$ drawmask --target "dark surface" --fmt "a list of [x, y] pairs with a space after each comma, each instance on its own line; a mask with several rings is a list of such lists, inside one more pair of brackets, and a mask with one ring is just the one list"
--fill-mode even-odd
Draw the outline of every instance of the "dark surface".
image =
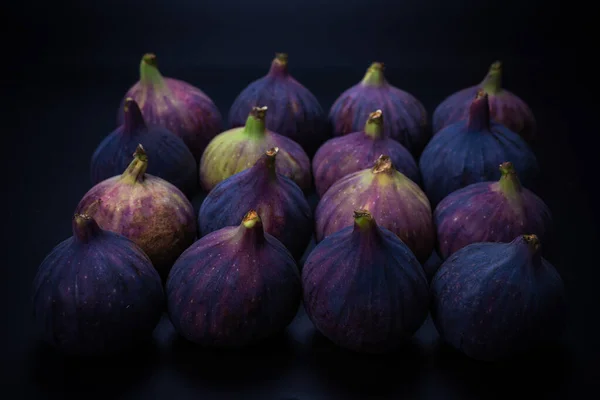
[[[486, 398], [533, 394], [538, 398], [575, 398], [586, 389], [598, 372], [597, 282], [600, 278], [597, 265], [596, 193], [591, 190], [596, 184], [597, 123], [591, 113], [594, 93], [583, 94], [581, 85], [590, 83], [585, 69], [576, 74], [585, 38], [574, 31], [559, 30], [571, 21], [559, 7], [546, 2], [509, 1], [493, 3], [469, 1], [325, 1], [247, 2], [223, 0], [218, 2], [164, 1], [158, 7], [152, 2], [111, 0], [70, 5], [18, 3], [15, 15], [3, 13], [8, 22], [22, 17], [17, 33], [6, 33], [2, 81], [3, 147], [3, 243], [1, 387], [19, 390], [0, 394], [4, 398], [40, 398], [217, 399], [246, 398], [285, 399], [390, 398], [404, 395], [413, 398]], [[535, 112], [544, 141], [536, 149], [544, 174], [540, 194], [554, 213], [557, 234], [546, 255], [563, 275], [570, 299], [570, 318], [564, 346], [532, 355], [531, 360], [491, 366], [468, 361], [442, 346], [429, 320], [403, 352], [384, 358], [360, 357], [335, 350], [317, 335], [302, 311], [283, 338], [244, 352], [223, 354], [201, 352], [178, 340], [166, 320], [155, 330], [156, 343], [122, 359], [102, 361], [65, 360], [36, 345], [29, 303], [30, 285], [38, 265], [53, 246], [70, 235], [70, 219], [77, 202], [89, 188], [89, 159], [99, 141], [115, 128], [116, 108], [125, 92], [136, 80], [140, 56], [147, 51], [157, 52], [162, 73], [194, 83], [211, 96], [224, 115], [238, 92], [252, 80], [264, 74], [275, 51], [289, 51], [292, 74], [314, 92], [326, 109], [343, 90], [359, 81], [372, 60], [387, 62], [389, 81], [417, 96], [432, 113], [435, 105], [452, 92], [482, 79], [490, 63], [498, 58], [505, 62], [505, 85], [526, 100]]]

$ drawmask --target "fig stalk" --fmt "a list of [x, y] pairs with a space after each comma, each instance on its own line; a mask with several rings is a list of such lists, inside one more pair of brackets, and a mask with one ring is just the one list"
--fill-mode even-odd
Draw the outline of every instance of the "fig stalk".
[[136, 102], [131, 98], [126, 98], [124, 105], [124, 120], [123, 133], [127, 135], [133, 134], [145, 129], [147, 127], [140, 109]]
[[519, 180], [516, 172], [512, 163], [510, 162], [503, 162], [500, 166], [501, 177], [499, 181], [499, 185], [500, 189], [504, 195], [510, 198], [516, 195], [521, 192], [522, 188], [521, 184]]
[[72, 224], [73, 236], [78, 242], [86, 244], [95, 237], [101, 232], [100, 228], [94, 219], [89, 216], [85, 214], [75, 214], [73, 220]]
[[476, 132], [489, 131], [490, 127], [490, 117], [488, 97], [487, 93], [481, 88], [477, 93], [475, 100], [470, 105], [467, 126], [467, 130], [470, 132]]
[[276, 53], [276, 55], [272, 62], [269, 72], [269, 76], [279, 76], [284, 77], [288, 75], [288, 57], [287, 53]]
[[164, 79], [158, 68], [157, 63], [157, 58], [155, 54], [150, 53], [143, 55], [140, 65], [140, 83], [145, 84], [156, 86], [164, 86]]
[[530, 252], [532, 264], [535, 266], [539, 265], [541, 258], [541, 244], [539, 238], [536, 234], [526, 234], [522, 236], [525, 243], [526, 243]]
[[380, 139], [383, 135], [383, 114], [381, 110], [377, 110], [369, 114], [369, 117], [365, 125], [364, 131], [366, 135], [374, 139]]
[[148, 166], [148, 157], [143, 147], [140, 143], [133, 154], [134, 158], [122, 175], [123, 181], [130, 183], [142, 182], [145, 178], [145, 174]]
[[252, 138], [262, 138], [266, 131], [266, 126], [265, 121], [266, 113], [268, 108], [266, 106], [262, 107], [253, 107], [248, 117], [243, 131], [247, 135]]
[[494, 95], [499, 93], [502, 89], [501, 83], [502, 77], [502, 63], [499, 61], [495, 61], [490, 67], [488, 73], [482, 82], [481, 86], [485, 92], [490, 95]]
[[368, 69], [364, 77], [360, 83], [365, 86], [379, 87], [385, 85], [386, 81], [384, 74], [384, 64], [380, 62], [374, 62]]
[[265, 152], [265, 157], [259, 158], [255, 164], [257, 168], [265, 169], [270, 180], [277, 179], [276, 164], [276, 157], [279, 152], [279, 147], [275, 147], [270, 149]]
[[394, 168], [390, 157], [386, 155], [381, 155], [376, 161], [372, 169], [373, 173], [378, 174], [391, 174]]

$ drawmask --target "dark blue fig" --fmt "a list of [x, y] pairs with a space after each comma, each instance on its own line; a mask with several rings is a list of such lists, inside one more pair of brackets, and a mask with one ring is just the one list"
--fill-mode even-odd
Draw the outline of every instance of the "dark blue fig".
[[333, 104], [329, 113], [329, 118], [335, 137], [359, 131], [364, 127], [370, 112], [380, 109], [385, 116], [384, 127], [384, 134], [398, 141], [416, 157], [421, 152], [430, 138], [430, 132], [426, 110], [419, 100], [412, 95], [388, 83], [384, 75], [384, 64], [379, 62], [374, 62], [367, 71], [362, 81], [345, 91]]
[[326, 139], [328, 134], [327, 117], [316, 97], [305, 87], [290, 75], [288, 68], [288, 55], [284, 53], [278, 53], [272, 62], [268, 74], [261, 78], [249, 84], [236, 98], [229, 112], [229, 128], [241, 127], [245, 125], [247, 118], [253, 107], [260, 106], [266, 106], [269, 110], [266, 120], [266, 128], [287, 137], [300, 145], [311, 156]]
[[457, 190], [474, 183], [497, 180], [501, 177], [498, 165], [507, 161], [512, 163], [524, 186], [532, 186], [539, 171], [539, 167], [535, 156], [527, 144], [521, 137], [504, 126], [490, 120], [488, 95], [481, 89], [471, 104], [468, 118], [448, 126], [437, 133], [428, 144], [420, 158], [419, 163], [425, 191], [434, 208], [444, 197]]
[[420, 184], [420, 174], [416, 161], [407, 149], [398, 142], [384, 135], [384, 117], [381, 109], [371, 113], [362, 131], [331, 139], [322, 145], [315, 155], [312, 162], [313, 173], [317, 194], [321, 197], [332, 184], [349, 174], [371, 167], [378, 157], [384, 154], [388, 155], [396, 168], [415, 183]]
[[381, 353], [394, 350], [417, 331], [427, 317], [429, 305], [429, 292], [427, 279], [421, 265], [408, 247], [392, 232], [379, 226], [367, 210], [356, 210], [354, 214], [354, 224], [331, 235], [318, 244], [308, 257], [302, 271], [304, 303], [307, 314], [319, 332], [339, 346], [356, 352]]
[[40, 265], [33, 284], [33, 300], [34, 318], [44, 340], [63, 352], [72, 355], [98, 355], [123, 351], [150, 336], [160, 318], [164, 304], [164, 295], [160, 278], [147, 256], [135, 243], [118, 234], [102, 230], [90, 216], [75, 214], [73, 221], [73, 236], [58, 244]]
[[173, 267], [166, 283], [168, 313], [175, 328], [187, 340], [204, 346], [217, 347], [239, 347], [256, 343], [282, 332], [296, 315], [301, 301], [301, 283], [298, 268], [292, 256], [282, 243], [263, 230], [261, 220], [256, 211], [251, 210], [245, 216], [239, 226], [226, 227], [201, 238], [182, 254]]
[[536, 235], [521, 235], [509, 243], [474, 243], [463, 248], [455, 253], [443, 263], [431, 283], [432, 301], [432, 318], [439, 333], [446, 342], [469, 357], [485, 361], [496, 361], [521, 354], [537, 346], [553, 342], [559, 338], [564, 328], [566, 305], [563, 281], [554, 267], [540, 255], [540, 241]]
[[124, 101], [124, 123], [104, 139], [94, 152], [91, 162], [91, 178], [94, 185], [112, 177], [119, 175], [127, 168], [131, 161], [131, 156], [135, 151], [140, 143], [152, 161], [148, 168], [148, 173], [161, 178], [173, 184], [188, 196], [192, 196], [198, 186], [198, 170], [193, 156], [183, 141], [168, 130], [159, 126], [147, 124], [135, 100], [129, 98]]
[[290, 179], [276, 172], [276, 157], [280, 149], [274, 148], [267, 151], [252, 167], [234, 175], [218, 184], [207, 196], [201, 205], [198, 218], [198, 224], [202, 236], [225, 227], [237, 225], [244, 215], [246, 210], [253, 209], [259, 214], [265, 231], [280, 240], [297, 260], [302, 256], [312, 235], [313, 229], [312, 211], [301, 189]]
[[498, 167], [502, 175], [499, 181], [475, 183], [450, 194], [439, 203], [434, 212], [434, 222], [437, 228], [438, 247], [439, 253], [444, 259], [468, 244], [482, 242], [510, 242], [520, 235], [531, 233], [536, 234], [542, 242], [545, 241], [552, 225], [552, 219], [549, 209], [539, 197], [521, 185], [513, 166], [511, 162], [505, 162]]

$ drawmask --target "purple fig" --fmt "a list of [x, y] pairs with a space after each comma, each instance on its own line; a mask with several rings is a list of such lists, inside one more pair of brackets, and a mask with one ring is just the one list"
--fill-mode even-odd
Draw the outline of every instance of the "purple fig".
[[430, 255], [435, 245], [435, 233], [430, 205], [425, 194], [416, 184], [394, 168], [389, 156], [383, 155], [377, 159], [372, 168], [350, 174], [333, 184], [320, 200], [315, 211], [316, 231], [316, 241], [319, 242], [327, 236], [353, 224], [352, 211], [357, 207], [368, 210], [378, 222], [379, 226], [386, 228], [395, 233], [413, 252], [419, 261], [424, 262]]
[[312, 183], [309, 158], [300, 145], [288, 138], [266, 129], [265, 120], [267, 113], [267, 107], [254, 107], [248, 116], [244, 127], [236, 128], [221, 133], [210, 142], [203, 155], [200, 164], [200, 181], [203, 188], [207, 191], [212, 190], [217, 184], [233, 175], [249, 168], [269, 149], [276, 147], [280, 149], [276, 168], [277, 172], [293, 180], [304, 190], [309, 189]]
[[[140, 80], [129, 89], [124, 98], [123, 102], [128, 98], [134, 99], [139, 105], [145, 120], [149, 123], [167, 128], [183, 140], [198, 162], [207, 144], [221, 131], [223, 123], [221, 115], [215, 104], [204, 92], [188, 83], [174, 78], [163, 77], [157, 67], [157, 57], [153, 54], [145, 54], [141, 60], [140, 69]], [[118, 120], [119, 125], [124, 124], [123, 103], [119, 109]]]
[[384, 129], [384, 134], [398, 141], [415, 156], [421, 152], [430, 137], [426, 108], [412, 95], [388, 83], [384, 75], [384, 64], [379, 62], [374, 62], [369, 68], [361, 82], [346, 90], [334, 103], [329, 114], [330, 121], [335, 137], [359, 131], [364, 127], [369, 114], [372, 110], [381, 109], [385, 116]]
[[132, 98], [127, 98], [124, 103], [124, 123], [102, 141], [93, 154], [91, 164], [91, 177], [94, 185], [104, 180], [121, 174], [131, 162], [131, 155], [140, 143], [152, 161], [148, 168], [148, 173], [166, 180], [174, 185], [191, 198], [198, 187], [198, 176], [197, 165], [193, 155], [182, 140], [165, 128], [146, 124], [137, 103]]
[[505, 127], [490, 120], [487, 94], [480, 89], [470, 106], [468, 119], [457, 122], [444, 128], [433, 137], [421, 155], [419, 162], [424, 188], [432, 205], [436, 206], [444, 197], [457, 190], [474, 183], [500, 179], [499, 164], [506, 161], [512, 162], [524, 186], [532, 186], [539, 170], [535, 155], [524, 140], [517, 134]]
[[424, 271], [412, 252], [394, 233], [378, 225], [370, 213], [365, 210], [356, 210], [354, 214], [354, 223], [331, 235], [318, 244], [308, 257], [302, 271], [304, 303], [307, 314], [318, 331], [337, 345], [357, 352], [378, 353], [394, 350], [417, 331], [427, 317], [429, 304], [429, 287]]
[[396, 168], [414, 182], [420, 184], [420, 175], [416, 161], [410, 153], [398, 142], [384, 135], [384, 118], [381, 109], [371, 113], [362, 131], [331, 139], [321, 146], [312, 161], [313, 174], [317, 193], [321, 197], [332, 184], [349, 174], [371, 167], [380, 155], [387, 154]]
[[547, 344], [557, 339], [563, 329], [566, 306], [564, 285], [560, 276], [553, 266], [540, 255], [540, 241], [536, 235], [521, 235], [509, 243], [473, 243], [459, 250], [443, 263], [431, 284], [433, 321], [441, 337], [452, 346], [469, 357], [485, 361], [494, 361], [513, 356], [531, 349], [538, 344]]
[[161, 276], [165, 278], [173, 263], [182, 252], [193, 243], [196, 237], [196, 221], [193, 206], [181, 191], [167, 181], [146, 173], [148, 158], [142, 146], [138, 145], [133, 160], [123, 174], [101, 182], [88, 191], [78, 204], [76, 212], [93, 216], [102, 228], [124, 235], [140, 246], [149, 257]]
[[202, 236], [222, 228], [237, 225], [244, 215], [245, 210], [252, 209], [257, 211], [261, 218], [265, 231], [281, 241], [297, 260], [302, 256], [311, 238], [313, 229], [312, 211], [301, 189], [290, 179], [276, 172], [276, 159], [279, 149], [274, 147], [263, 154], [252, 167], [234, 175], [218, 184], [207, 196], [200, 207], [198, 224]]
[[230, 226], [213, 232], [201, 238], [182, 254], [175, 264], [166, 283], [166, 292], [169, 316], [176, 330], [187, 340], [206, 346], [223, 347], [240, 347], [256, 343], [282, 332], [294, 318], [300, 305], [302, 289], [298, 268], [292, 256], [281, 242], [264, 231], [261, 220], [256, 211], [252, 210], [245, 215], [240, 226]]
[[488, 95], [490, 115], [494, 121], [505, 126], [522, 137], [528, 142], [533, 142], [536, 137], [536, 121], [532, 112], [528, 105], [520, 97], [501, 87], [502, 71], [502, 65], [500, 61], [496, 61], [491, 65], [488, 73], [483, 81], [479, 84], [459, 91], [446, 98], [435, 110], [433, 116], [433, 126], [434, 132], [438, 132], [445, 127], [460, 120], [468, 118], [468, 111], [473, 98], [480, 89]]
[[543, 241], [551, 228], [552, 221], [549, 209], [539, 197], [521, 185], [512, 163], [506, 162], [499, 166], [502, 175], [499, 181], [475, 183], [448, 195], [436, 208], [434, 212], [434, 222], [437, 227], [437, 234], [440, 254], [444, 259], [468, 244], [482, 242], [510, 242], [518, 236], [528, 233], [534, 233]]
[[327, 117], [315, 96], [306, 88], [291, 76], [288, 70], [288, 55], [284, 53], [278, 53], [272, 62], [271, 67], [267, 75], [249, 84], [236, 98], [229, 112], [229, 124], [232, 128], [244, 126], [248, 115], [254, 106], [261, 105], [267, 106], [270, 110], [266, 118], [266, 127], [271, 130], [290, 138], [302, 146], [308, 154], [313, 154], [326, 138], [327, 133]]
[[92, 217], [76, 214], [72, 222], [73, 235], [56, 246], [40, 265], [33, 283], [33, 302], [34, 318], [44, 340], [63, 352], [72, 355], [98, 355], [124, 351], [144, 338], [150, 337], [162, 314], [164, 303], [164, 295], [160, 278], [146, 254], [133, 242], [121, 235], [101, 229]]

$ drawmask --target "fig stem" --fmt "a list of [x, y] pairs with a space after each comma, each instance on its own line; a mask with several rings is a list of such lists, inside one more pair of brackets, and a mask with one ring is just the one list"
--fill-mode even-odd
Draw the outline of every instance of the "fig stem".
[[355, 229], [365, 229], [369, 228], [374, 225], [375, 222], [371, 214], [368, 210], [364, 209], [359, 209], [354, 211], [354, 215], [353, 216], [355, 225]]
[[253, 228], [256, 224], [261, 223], [261, 220], [256, 210], [249, 210], [243, 218], [242, 223], [244, 227], [249, 228]]
[[370, 137], [374, 139], [382, 138], [383, 134], [383, 114], [381, 110], [376, 110], [370, 114], [368, 119], [365, 125], [364, 132]]
[[244, 127], [244, 131], [249, 137], [254, 138], [262, 138], [266, 131], [265, 116], [266, 118], [267, 106], [263, 107], [255, 107], [254, 106], [247, 119]]
[[390, 173], [392, 172], [394, 168], [390, 157], [386, 155], [381, 155], [375, 162], [375, 163], [372, 169], [372, 172], [376, 174], [385, 173]]
[[384, 74], [384, 64], [380, 62], [373, 62], [368, 69], [361, 82], [361, 84], [365, 86], [369, 86], [378, 87], [384, 85], [386, 81]]
[[499, 181], [499, 185], [500, 189], [507, 197], [511, 197], [522, 191], [522, 187], [515, 169], [511, 162], [503, 162], [499, 168], [501, 173], [501, 177]]
[[126, 182], [130, 183], [134, 183], [143, 182], [145, 178], [145, 174], [147, 169], [148, 163], [148, 159], [144, 149], [142, 145], [139, 143], [134, 154], [133, 153], [134, 158], [122, 175], [122, 179]]
[[266, 169], [269, 179], [277, 179], [276, 164], [276, 157], [279, 151], [279, 147], [275, 147], [266, 151], [256, 162], [253, 167], [254, 168], [262, 169]]
[[496, 61], [492, 63], [486, 76], [480, 85], [487, 94], [494, 95], [502, 91], [502, 64], [500, 61]]
[[123, 131], [126, 133], [133, 133], [146, 128], [146, 124], [140, 109], [136, 101], [131, 98], [127, 98], [124, 103], [124, 126]]
[[81, 243], [88, 243], [101, 232], [101, 230], [96, 221], [90, 216], [86, 214], [75, 214], [72, 221], [72, 226], [73, 236], [75, 240]]
[[528, 246], [534, 264], [540, 261], [541, 257], [541, 244], [539, 239], [537, 235], [533, 234], [526, 234], [522, 236], [523, 240]]
[[490, 116], [488, 96], [483, 89], [479, 89], [475, 98], [471, 104], [469, 110], [467, 125], [467, 130], [470, 132], [477, 132], [488, 131], [490, 127]]
[[238, 234], [242, 248], [248, 249], [250, 247], [264, 242], [265, 238], [262, 222], [256, 210], [250, 210], [245, 215], [242, 220], [239, 233]]
[[287, 53], [277, 53], [271, 64], [270, 70], [269, 71], [269, 75], [274, 76], [284, 76], [288, 75], [288, 57]]
[[144, 84], [150, 85], [159, 86], [164, 84], [164, 79], [159, 70], [157, 66], [157, 60], [156, 55], [151, 53], [146, 53], [142, 58], [140, 65], [140, 82]]

